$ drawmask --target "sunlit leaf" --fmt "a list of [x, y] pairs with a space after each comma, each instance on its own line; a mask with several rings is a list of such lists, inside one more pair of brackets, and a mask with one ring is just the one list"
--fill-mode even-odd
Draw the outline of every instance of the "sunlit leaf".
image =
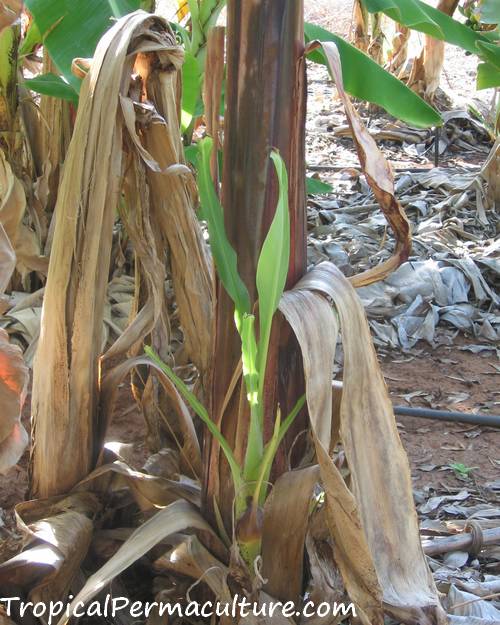
[[306, 191], [308, 195], [312, 195], [327, 194], [333, 192], [333, 187], [329, 184], [322, 181], [316, 178], [307, 176], [306, 179]]
[[32, 53], [35, 46], [42, 43], [42, 39], [41, 34], [37, 25], [35, 22], [32, 22], [29, 27], [24, 37], [21, 45], [19, 49], [19, 55], [21, 56], [26, 55]]
[[500, 46], [487, 42], [483, 42], [478, 42], [478, 46], [483, 56], [486, 60], [497, 68], [497, 70], [500, 70]]
[[500, 86], [500, 71], [490, 63], [479, 63], [478, 68], [476, 87], [478, 90], [490, 88], [494, 88]]
[[259, 299], [259, 332], [258, 355], [259, 387], [259, 398], [262, 399], [269, 342], [273, 317], [278, 305], [285, 286], [289, 266], [290, 246], [290, 224], [288, 204], [288, 178], [285, 164], [278, 152], [274, 151], [270, 155], [275, 167], [279, 185], [279, 195], [275, 214], [261, 249], [257, 267], [256, 282]]
[[207, 220], [211, 248], [218, 274], [221, 281], [228, 294], [235, 304], [235, 316], [237, 324], [241, 329], [241, 320], [244, 313], [251, 313], [249, 293], [238, 272], [236, 254], [228, 239], [225, 231], [223, 211], [213, 185], [210, 172], [210, 158], [214, 141], [208, 136], [198, 143], [198, 185], [203, 214], [203, 218]]
[[198, 101], [201, 96], [201, 75], [198, 63], [195, 57], [189, 52], [185, 51], [184, 63], [182, 69], [182, 78], [181, 127], [184, 132], [187, 129], [195, 113]]
[[33, 17], [42, 37], [43, 43], [58, 69], [75, 90], [79, 91], [81, 80], [72, 74], [71, 65], [74, 58], [88, 58], [93, 56], [97, 43], [104, 32], [113, 25], [113, 18], [118, 18], [139, 8], [139, 0], [70, 0], [26, 0], [26, 5]]
[[244, 478], [249, 481], [254, 481], [262, 461], [263, 447], [262, 429], [258, 409], [258, 404], [259, 372], [257, 368], [257, 345], [255, 335], [255, 319], [254, 315], [248, 315], [244, 314], [242, 322], [241, 336], [242, 344], [242, 367], [248, 401], [250, 406], [250, 421], [247, 445], [244, 466]]
[[477, 43], [481, 41], [489, 41], [480, 33], [475, 31], [440, 11], [430, 6], [421, 0], [361, 0], [368, 10], [373, 13], [380, 12], [384, 13], [399, 23], [437, 38], [458, 46], [476, 55], [479, 51]]
[[[426, 127], [442, 125], [442, 120], [437, 111], [399, 80], [381, 67], [367, 55], [347, 42], [341, 37], [313, 24], [305, 23], [305, 30], [306, 40], [332, 41], [336, 43], [342, 62], [344, 86], [347, 92], [353, 96], [380, 106], [393, 116], [406, 122], [415, 127]], [[324, 55], [319, 51], [314, 51], [309, 57], [315, 61], [325, 64]]]
[[78, 101], [78, 95], [71, 85], [55, 74], [51, 73], [45, 73], [37, 76], [31, 79], [25, 79], [24, 83], [31, 90], [41, 94], [69, 100], [75, 103]]

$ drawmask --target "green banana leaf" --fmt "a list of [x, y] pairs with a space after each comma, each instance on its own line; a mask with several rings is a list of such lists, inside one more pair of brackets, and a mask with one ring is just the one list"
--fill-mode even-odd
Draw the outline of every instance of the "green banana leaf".
[[72, 74], [71, 65], [74, 58], [79, 57], [88, 58], [93, 56], [97, 44], [103, 33], [113, 25], [113, 18], [118, 18], [139, 8], [140, 0], [26, 0], [26, 5], [33, 17], [42, 37], [43, 42], [56, 66], [66, 80], [78, 95], [80, 87], [81, 80]]
[[[379, 105], [396, 118], [400, 119], [414, 127], [423, 128], [442, 125], [442, 120], [439, 113], [403, 83], [381, 67], [364, 53], [348, 43], [341, 37], [313, 24], [306, 23], [304, 28], [307, 41], [332, 41], [336, 43], [341, 58], [344, 87], [349, 94], [357, 98]], [[310, 56], [312, 60], [325, 64], [323, 53], [315, 50]]]
[[306, 191], [308, 195], [318, 195], [332, 193], [334, 188], [331, 185], [313, 177], [306, 176]]
[[496, 67], [489, 63], [481, 63], [478, 65], [477, 82], [476, 86], [478, 90], [499, 87], [500, 85], [500, 71]]
[[436, 38], [458, 46], [472, 53], [482, 55], [478, 43], [481, 42], [488, 43], [489, 39], [481, 33], [473, 30], [442, 12], [428, 5], [420, 0], [361, 0], [369, 12], [374, 13], [380, 12], [384, 13], [397, 22], [412, 29], [423, 32]]
[[46, 73], [31, 79], [25, 79], [24, 82], [27, 88], [41, 94], [68, 100], [77, 105], [78, 97], [76, 92], [70, 84], [65, 81], [59, 76], [52, 73]]

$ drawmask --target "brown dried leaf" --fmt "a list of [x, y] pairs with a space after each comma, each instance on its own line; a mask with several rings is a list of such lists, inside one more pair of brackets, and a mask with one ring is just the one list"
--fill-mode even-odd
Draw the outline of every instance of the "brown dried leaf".
[[101, 400], [103, 413], [106, 417], [107, 422], [111, 422], [119, 386], [127, 374], [134, 368], [140, 365], [145, 365], [153, 368], [154, 372], [169, 398], [172, 406], [178, 417], [178, 424], [183, 436], [181, 452], [183, 464], [189, 468], [195, 477], [200, 478], [202, 474], [201, 451], [191, 415], [184, 401], [173, 384], [163, 372], [149, 359], [144, 356], [139, 356], [128, 360], [116, 367], [103, 378], [101, 389]]
[[36, 602], [44, 602], [62, 600], [68, 591], [74, 576], [86, 554], [92, 538], [93, 526], [92, 518], [100, 506], [96, 498], [88, 492], [45, 500], [29, 501], [19, 504], [15, 509], [18, 526], [27, 536], [30, 546], [17, 556], [0, 565], [0, 584], [5, 583], [17, 584], [29, 591], [30, 600]]
[[[92, 468], [102, 440], [104, 414], [99, 407], [103, 322], [116, 206], [123, 200], [120, 195], [123, 176], [131, 162], [140, 174], [145, 152], [139, 154], [135, 126], [129, 122], [131, 96], [139, 98], [135, 71], [147, 85], [147, 96], [169, 121], [170, 142], [180, 144], [170, 163], [161, 163], [154, 152], [145, 147], [161, 170], [174, 173], [154, 173], [174, 186], [161, 185], [162, 213], [184, 211], [190, 218], [183, 223], [189, 231], [179, 233], [184, 251], [182, 266], [179, 258], [177, 276], [196, 274], [196, 282], [182, 281], [187, 293], [187, 307], [197, 298], [206, 305], [205, 291], [197, 288], [203, 278], [202, 272], [193, 260], [190, 242], [198, 236], [199, 225], [182, 202], [190, 197], [189, 182], [183, 179], [186, 168], [177, 156], [182, 152], [177, 122], [177, 96], [171, 84], [177, 84], [177, 71], [182, 66], [183, 53], [165, 19], [142, 12], [134, 12], [117, 21], [99, 42], [89, 72], [82, 85], [76, 122], [64, 169], [55, 212], [57, 216], [44, 301], [40, 340], [34, 366], [33, 399], [33, 420], [38, 442], [33, 454], [33, 494], [44, 496], [66, 491], [87, 475]], [[137, 256], [144, 256], [144, 274], [152, 268], [151, 281], [145, 281], [145, 298], [137, 307], [141, 312], [128, 328], [126, 336], [111, 352], [121, 354], [153, 328], [168, 345], [163, 306], [163, 271], [164, 239], [158, 236], [157, 217], [150, 221], [146, 211], [148, 187], [144, 183], [135, 186], [141, 205], [134, 206], [125, 225], [133, 225]], [[191, 329], [188, 317], [181, 319], [186, 333]], [[51, 449], [60, 454], [57, 463], [53, 462]], [[160, 144], [165, 151], [166, 137], [162, 134]], [[153, 135], [157, 126], [153, 123], [148, 131]]]
[[[320, 292], [332, 299], [339, 315], [344, 353], [344, 377], [341, 407], [341, 437], [351, 474], [352, 491], [359, 510], [362, 525], [382, 590], [386, 610], [402, 621], [407, 623], [438, 624], [445, 623], [445, 616], [438, 599], [436, 588], [421, 547], [417, 517], [414, 506], [410, 471], [407, 457], [400, 440], [389, 395], [376, 356], [363, 306], [352, 285], [333, 264], [324, 261], [303, 278], [293, 291], [304, 289]], [[301, 311], [300, 317], [310, 323], [310, 319]], [[310, 327], [333, 327], [322, 323]]]
[[[188, 528], [198, 529], [209, 533], [214, 536], [213, 531], [203, 518], [197, 508], [185, 501], [180, 500], [174, 502], [157, 513], [142, 525], [126, 540], [113, 557], [104, 564], [98, 571], [88, 578], [87, 582], [73, 600], [70, 607], [70, 613], [80, 601], [82, 606], [89, 601], [108, 583], [167, 536], [177, 533]], [[68, 617], [63, 615], [56, 625], [66, 625]]]
[[16, 259], [15, 254], [8, 236], [1, 222], [0, 223], [0, 297], [3, 295], [8, 284], [13, 271], [14, 271]]
[[318, 465], [283, 473], [275, 483], [266, 503], [264, 512], [262, 546], [263, 562], [262, 575], [267, 581], [265, 588], [269, 594], [283, 601], [294, 601], [297, 605], [302, 593], [304, 549], [305, 537], [307, 530], [313, 490], [319, 478]]
[[401, 264], [408, 259], [411, 249], [411, 238], [410, 225], [402, 207], [395, 197], [395, 193], [393, 175], [390, 166], [378, 148], [373, 138], [364, 125], [344, 90], [342, 76], [342, 68], [339, 54], [336, 45], [332, 42], [313, 42], [309, 45], [313, 48], [321, 46], [325, 54], [331, 74], [335, 82], [339, 96], [343, 102], [360, 162], [367, 181], [395, 235], [396, 243], [394, 255], [388, 260], [373, 268], [354, 276], [350, 280], [355, 287], [361, 287], [383, 279]]
[[115, 462], [103, 465], [93, 471], [75, 487], [75, 491], [90, 491], [106, 493], [115, 488], [123, 487], [124, 483], [128, 486], [142, 511], [150, 510], [156, 507], [164, 507], [181, 498], [200, 506], [200, 488], [199, 484], [187, 478], [171, 479], [151, 475], [137, 471], [128, 466], [125, 462], [115, 461]]
[[[326, 497], [327, 518], [334, 545], [334, 556], [343, 578], [348, 593], [365, 624], [383, 625], [382, 596], [370, 551], [361, 522], [357, 503], [328, 452], [330, 444], [332, 412], [332, 375], [338, 328], [337, 318], [331, 306], [323, 296], [310, 290], [293, 289], [284, 294], [280, 303], [280, 309], [295, 333], [301, 349], [306, 381], [306, 396], [316, 453]], [[325, 332], [318, 332], [317, 328], [324, 328]]]

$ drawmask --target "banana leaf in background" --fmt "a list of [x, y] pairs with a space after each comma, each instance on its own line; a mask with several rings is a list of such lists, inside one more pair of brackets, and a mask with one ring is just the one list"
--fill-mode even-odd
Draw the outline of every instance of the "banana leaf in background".
[[[344, 84], [345, 90], [352, 96], [379, 105], [392, 115], [413, 126], [422, 128], [442, 125], [442, 120], [438, 112], [399, 80], [381, 67], [367, 55], [347, 42], [341, 37], [311, 23], [305, 23], [305, 30], [306, 41], [333, 41], [337, 46], [341, 59]], [[316, 50], [310, 54], [310, 58], [315, 61], [324, 64], [325, 60], [322, 51]]]
[[[61, 83], [69, 85], [73, 88], [76, 96], [79, 92], [81, 80], [72, 73], [71, 66], [74, 58], [88, 58], [93, 56], [97, 43], [104, 32], [112, 26], [115, 19], [140, 8], [140, 0], [73, 0], [69, 3], [65, 0], [26, 0], [26, 6], [32, 15], [41, 34], [42, 40], [55, 64], [64, 78], [57, 83], [53, 82], [54, 91], [46, 92], [50, 87], [48, 78], [37, 77], [37, 81], [44, 80], [42, 93], [61, 97]], [[40, 84], [31, 82], [28, 87], [34, 90]]]
[[[419, 0], [361, 0], [368, 11], [372, 13], [382, 12], [399, 23], [410, 28], [455, 45], [479, 57], [486, 66], [481, 68], [477, 82], [477, 89], [500, 85], [500, 47], [491, 42], [500, 38], [498, 30], [483, 32], [476, 31], [423, 2]], [[491, 0], [488, 4], [486, 13], [490, 20], [494, 19], [492, 15], [497, 15], [496, 19], [500, 20], [497, 0]]]

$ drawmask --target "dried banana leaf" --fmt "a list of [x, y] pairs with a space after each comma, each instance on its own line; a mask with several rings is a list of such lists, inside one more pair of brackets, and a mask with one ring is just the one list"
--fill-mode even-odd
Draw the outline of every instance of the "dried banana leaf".
[[[179, 500], [166, 507], [139, 527], [124, 543], [112, 558], [102, 567], [88, 579], [84, 586], [71, 602], [70, 613], [78, 604], [83, 605], [90, 601], [101, 589], [129, 566], [146, 553], [163, 539], [168, 536], [189, 528], [197, 529], [207, 532], [216, 538], [212, 530], [203, 518], [197, 508], [187, 502]], [[63, 616], [56, 625], [65, 625], [69, 620], [67, 616]]]
[[22, 8], [22, 0], [3, 0], [0, 6], [0, 34], [3, 29], [9, 26], [15, 22], [21, 14]]
[[8, 284], [13, 271], [14, 271], [16, 258], [9, 238], [1, 222], [0, 223], [0, 297], [3, 295]]
[[[329, 302], [320, 293], [295, 288], [282, 296], [280, 309], [296, 335], [302, 354], [306, 384], [306, 395], [312, 433], [324, 491], [328, 523], [334, 544], [334, 555], [348, 593], [354, 603], [364, 625], [383, 625], [382, 596], [372, 556], [363, 529], [357, 502], [347, 487], [342, 476], [329, 454], [332, 413], [332, 387], [331, 383], [338, 330], [337, 318]], [[325, 332], [318, 332], [319, 327], [324, 328]]]
[[46, 274], [49, 260], [40, 255], [40, 245], [36, 233], [23, 222], [26, 210], [26, 196], [21, 182], [14, 174], [2, 151], [0, 151], [0, 221], [10, 242], [16, 254], [17, 267], [22, 277], [33, 270]]
[[389, 164], [379, 150], [373, 138], [363, 124], [344, 89], [342, 77], [342, 68], [339, 53], [334, 42], [311, 42], [310, 48], [321, 46], [324, 52], [331, 75], [336, 85], [339, 96], [343, 102], [360, 162], [367, 181], [371, 188], [385, 216], [392, 228], [396, 241], [394, 253], [392, 257], [377, 266], [351, 278], [352, 283], [357, 287], [364, 286], [383, 279], [402, 263], [407, 260], [411, 250], [411, 238], [410, 225], [402, 207], [395, 197], [393, 174]]
[[92, 538], [93, 526], [92, 518], [100, 506], [94, 495], [87, 493], [79, 493], [63, 497], [54, 498], [47, 500], [27, 501], [16, 506], [15, 510], [18, 527], [27, 537], [28, 547], [17, 556], [0, 565], [0, 584], [15, 584], [29, 591], [30, 600], [36, 602], [45, 602], [63, 600], [68, 591], [74, 576], [86, 554]]
[[[28, 435], [21, 421], [21, 410], [24, 403], [29, 376], [27, 367], [25, 366], [20, 348], [9, 343], [8, 336], [4, 330], [0, 328], [0, 473], [4, 473], [11, 467], [17, 463], [28, 443]], [[0, 297], [2, 296], [9, 281], [15, 266], [15, 254], [4, 227], [0, 220]]]
[[130, 490], [141, 510], [145, 511], [160, 507], [164, 507], [178, 499], [184, 499], [199, 506], [201, 497], [199, 484], [183, 476], [178, 476], [178, 479], [169, 479], [144, 473], [133, 469], [124, 462], [118, 461], [102, 465], [95, 470], [75, 487], [74, 491], [88, 491], [104, 493], [108, 493], [115, 489], [119, 489], [126, 485]]
[[[103, 414], [111, 421], [119, 386], [129, 371], [140, 365], [145, 365], [152, 368], [159, 381], [170, 400], [170, 404], [175, 411], [177, 417], [174, 429], [182, 431], [182, 440], [179, 444], [183, 466], [195, 477], [201, 478], [201, 450], [191, 415], [184, 401], [173, 384], [163, 372], [151, 360], [139, 356], [128, 360], [116, 367], [103, 378], [101, 390], [101, 398]], [[174, 424], [165, 423], [172, 428]]]
[[264, 513], [262, 543], [263, 564], [262, 575], [267, 582], [265, 588], [269, 594], [283, 601], [294, 601], [297, 605], [302, 594], [303, 576], [304, 547], [314, 486], [320, 477], [317, 465], [311, 467], [290, 471], [280, 476], [273, 486], [271, 493], [266, 502]]
[[[364, 532], [382, 591], [385, 610], [404, 623], [440, 624], [447, 621], [439, 602], [436, 588], [421, 547], [417, 517], [414, 506], [409, 463], [398, 434], [392, 406], [371, 339], [369, 327], [362, 304], [351, 284], [333, 264], [326, 262], [320, 264], [300, 281], [295, 290], [317, 291], [332, 299], [339, 316], [344, 354], [344, 376], [341, 406], [341, 424], [340, 433], [351, 474], [350, 482]], [[303, 327], [302, 331], [310, 334], [311, 330]], [[301, 312], [302, 319], [310, 319]], [[296, 328], [300, 320], [296, 319], [294, 324]]]
[[[118, 344], [108, 352], [101, 366], [108, 365], [111, 355], [120, 355], [135, 347], [152, 328], [162, 334], [161, 340], [167, 342], [163, 292], [165, 231], [157, 228], [159, 215], [149, 210], [148, 198], [161, 197], [160, 211], [168, 229], [174, 224], [181, 230], [168, 236], [173, 258], [175, 254], [172, 239], [178, 238], [177, 271], [178, 301], [183, 300], [189, 314], [182, 321], [185, 334], [202, 333], [200, 324], [194, 331], [190, 320], [198, 299], [210, 310], [205, 290], [198, 288], [201, 280], [208, 284], [200, 256], [206, 253], [197, 221], [192, 208], [191, 181], [183, 178], [189, 171], [182, 163], [182, 150], [177, 121], [177, 94], [172, 88], [184, 54], [168, 25], [162, 18], [139, 11], [121, 18], [102, 38], [81, 91], [77, 118], [66, 160], [55, 211], [57, 215], [43, 309], [41, 334], [34, 366], [33, 421], [37, 441], [32, 460], [32, 492], [40, 497], [66, 491], [86, 476], [97, 460], [107, 417], [99, 408], [103, 323], [115, 211], [123, 199], [121, 213], [138, 257], [150, 279], [145, 285], [145, 301]], [[152, 147], [143, 147], [136, 131], [136, 123], [144, 122], [143, 134], [147, 133]], [[196, 322], [210, 328], [210, 315], [200, 314]], [[151, 170], [158, 177], [158, 193], [149, 177]], [[138, 88], [137, 75], [142, 79], [142, 88]], [[159, 123], [157, 108], [163, 115]]]

